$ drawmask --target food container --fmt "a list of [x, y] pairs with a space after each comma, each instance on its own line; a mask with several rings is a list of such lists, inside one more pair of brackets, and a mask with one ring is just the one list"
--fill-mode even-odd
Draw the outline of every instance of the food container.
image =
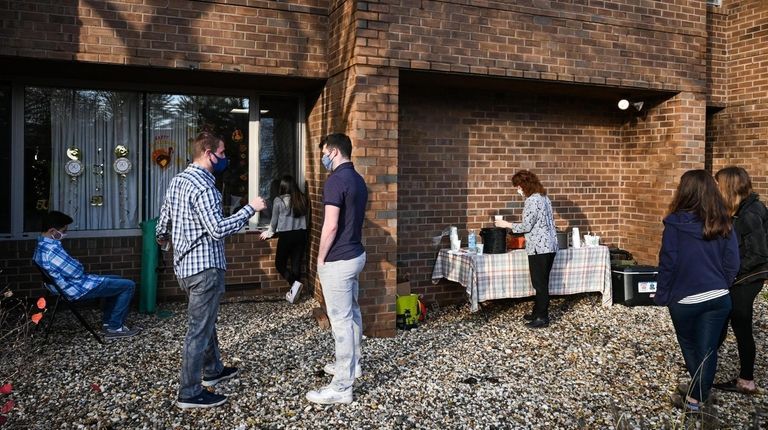
[[498, 254], [505, 253], [507, 249], [506, 242], [506, 228], [493, 227], [491, 228], [482, 228], [480, 232], [484, 246], [483, 254]]
[[507, 249], [511, 250], [518, 249], [525, 249], [525, 239], [524, 235], [520, 234], [508, 234], [506, 243], [507, 245]]

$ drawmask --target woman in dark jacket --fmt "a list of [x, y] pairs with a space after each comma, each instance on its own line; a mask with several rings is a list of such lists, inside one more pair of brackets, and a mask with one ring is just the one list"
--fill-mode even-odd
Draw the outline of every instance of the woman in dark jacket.
[[659, 270], [657, 278], [657, 291], [654, 297], [655, 303], [668, 307], [685, 363], [692, 380], [685, 397], [675, 394], [672, 399], [676, 405], [688, 411], [699, 412], [703, 402], [707, 402], [716, 370], [718, 341], [731, 309], [731, 301], [728, 290], [739, 268], [738, 245], [724, 201], [711, 174], [704, 170], [692, 170], [683, 174], [664, 221], [664, 228], [659, 258]]
[[[733, 306], [730, 316], [730, 323], [736, 338], [740, 365], [739, 377], [726, 382], [713, 384], [714, 388], [746, 394], [755, 394], [757, 389], [754, 379], [754, 372], [756, 351], [752, 328], [753, 308], [755, 299], [763, 287], [764, 281], [768, 276], [768, 211], [757, 194], [753, 192], [751, 180], [745, 169], [731, 165], [718, 171], [715, 177], [730, 213], [733, 217], [734, 227], [738, 239], [741, 264], [736, 280], [730, 291]], [[720, 344], [724, 342], [727, 332], [727, 325], [723, 328]]]

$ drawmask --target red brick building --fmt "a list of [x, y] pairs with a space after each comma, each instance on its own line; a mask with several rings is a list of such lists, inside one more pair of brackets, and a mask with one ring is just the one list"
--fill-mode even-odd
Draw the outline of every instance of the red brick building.
[[[558, 229], [577, 227], [599, 233], [606, 244], [630, 250], [642, 263], [655, 264], [664, 212], [681, 173], [688, 169], [740, 164], [752, 173], [758, 192], [768, 194], [766, 163], [768, 120], [768, 4], [754, 0], [675, 0], [561, 1], [392, 0], [388, 1], [147, 0], [5, 1], [0, 2], [0, 159], [7, 167], [0, 175], [0, 244], [4, 281], [30, 292], [40, 287], [30, 264], [40, 213], [52, 208], [75, 214], [76, 224], [67, 247], [93, 271], [113, 272], [138, 280], [141, 261], [141, 222], [155, 216], [166, 180], [187, 163], [186, 141], [198, 130], [211, 129], [224, 135], [234, 167], [221, 182], [226, 211], [235, 209], [248, 192], [267, 196], [272, 178], [290, 172], [306, 183], [312, 204], [308, 283], [315, 285], [314, 261], [321, 222], [320, 196], [324, 177], [316, 144], [324, 133], [342, 131], [353, 138], [353, 160], [371, 188], [365, 230], [368, 262], [361, 281], [361, 303], [368, 334], [393, 334], [396, 271], [409, 272], [415, 291], [438, 303], [461, 299], [464, 291], [451, 285], [432, 286], [429, 280], [435, 252], [429, 239], [450, 224], [464, 231], [488, 226], [492, 214], [520, 216], [521, 204], [510, 188], [509, 177], [520, 168], [536, 171], [552, 196]], [[247, 231], [228, 240], [228, 285], [239, 293], [277, 293], [285, 288], [272, 266], [275, 244]], [[159, 295], [168, 298], [180, 295], [170, 267], [160, 275]], [[131, 162], [131, 170], [115, 170], [114, 161], [123, 156]], [[616, 107], [622, 97], [634, 103], [624, 112]], [[83, 173], [65, 169], [77, 157]]]

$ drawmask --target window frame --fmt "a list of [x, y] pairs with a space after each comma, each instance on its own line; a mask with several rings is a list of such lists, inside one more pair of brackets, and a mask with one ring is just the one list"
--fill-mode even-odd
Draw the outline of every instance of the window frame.
[[[61, 88], [76, 90], [130, 91], [140, 92], [144, 104], [148, 93], [185, 94], [201, 96], [228, 96], [247, 97], [249, 101], [249, 167], [249, 189], [258, 190], [259, 173], [260, 131], [259, 118], [260, 98], [266, 96], [290, 97], [295, 99], [297, 110], [296, 133], [296, 170], [293, 174], [302, 189], [304, 187], [305, 177], [304, 167], [307, 136], [305, 114], [305, 101], [302, 93], [293, 91], [265, 91], [251, 90], [234, 87], [204, 87], [185, 85], [172, 86], [156, 84], [141, 85], [117, 82], [101, 82], [82, 80], [27, 78], [7, 80], [11, 90], [11, 158], [12, 162], [11, 201], [11, 226], [9, 233], [0, 233], [0, 242], [35, 238], [41, 233], [24, 231], [24, 96], [26, 87], [38, 87]], [[142, 236], [141, 228], [112, 229], [71, 231], [67, 233], [69, 238], [131, 237]], [[239, 233], [263, 231], [263, 227], [258, 227], [260, 214], [258, 212]], [[146, 209], [143, 180], [139, 187], [139, 218], [143, 219]], [[146, 146], [145, 138], [146, 124], [142, 124], [142, 133], [139, 158], [144, 161]]]

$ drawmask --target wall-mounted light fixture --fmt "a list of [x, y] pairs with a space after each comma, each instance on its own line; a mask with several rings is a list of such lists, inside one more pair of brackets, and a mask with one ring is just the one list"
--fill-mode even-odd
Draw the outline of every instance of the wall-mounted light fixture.
[[637, 102], [630, 102], [626, 99], [621, 99], [618, 103], [618, 108], [621, 110], [626, 110], [628, 109], [630, 105], [635, 108], [635, 110], [639, 112], [642, 108], [644, 104], [645, 103], [641, 101]]

